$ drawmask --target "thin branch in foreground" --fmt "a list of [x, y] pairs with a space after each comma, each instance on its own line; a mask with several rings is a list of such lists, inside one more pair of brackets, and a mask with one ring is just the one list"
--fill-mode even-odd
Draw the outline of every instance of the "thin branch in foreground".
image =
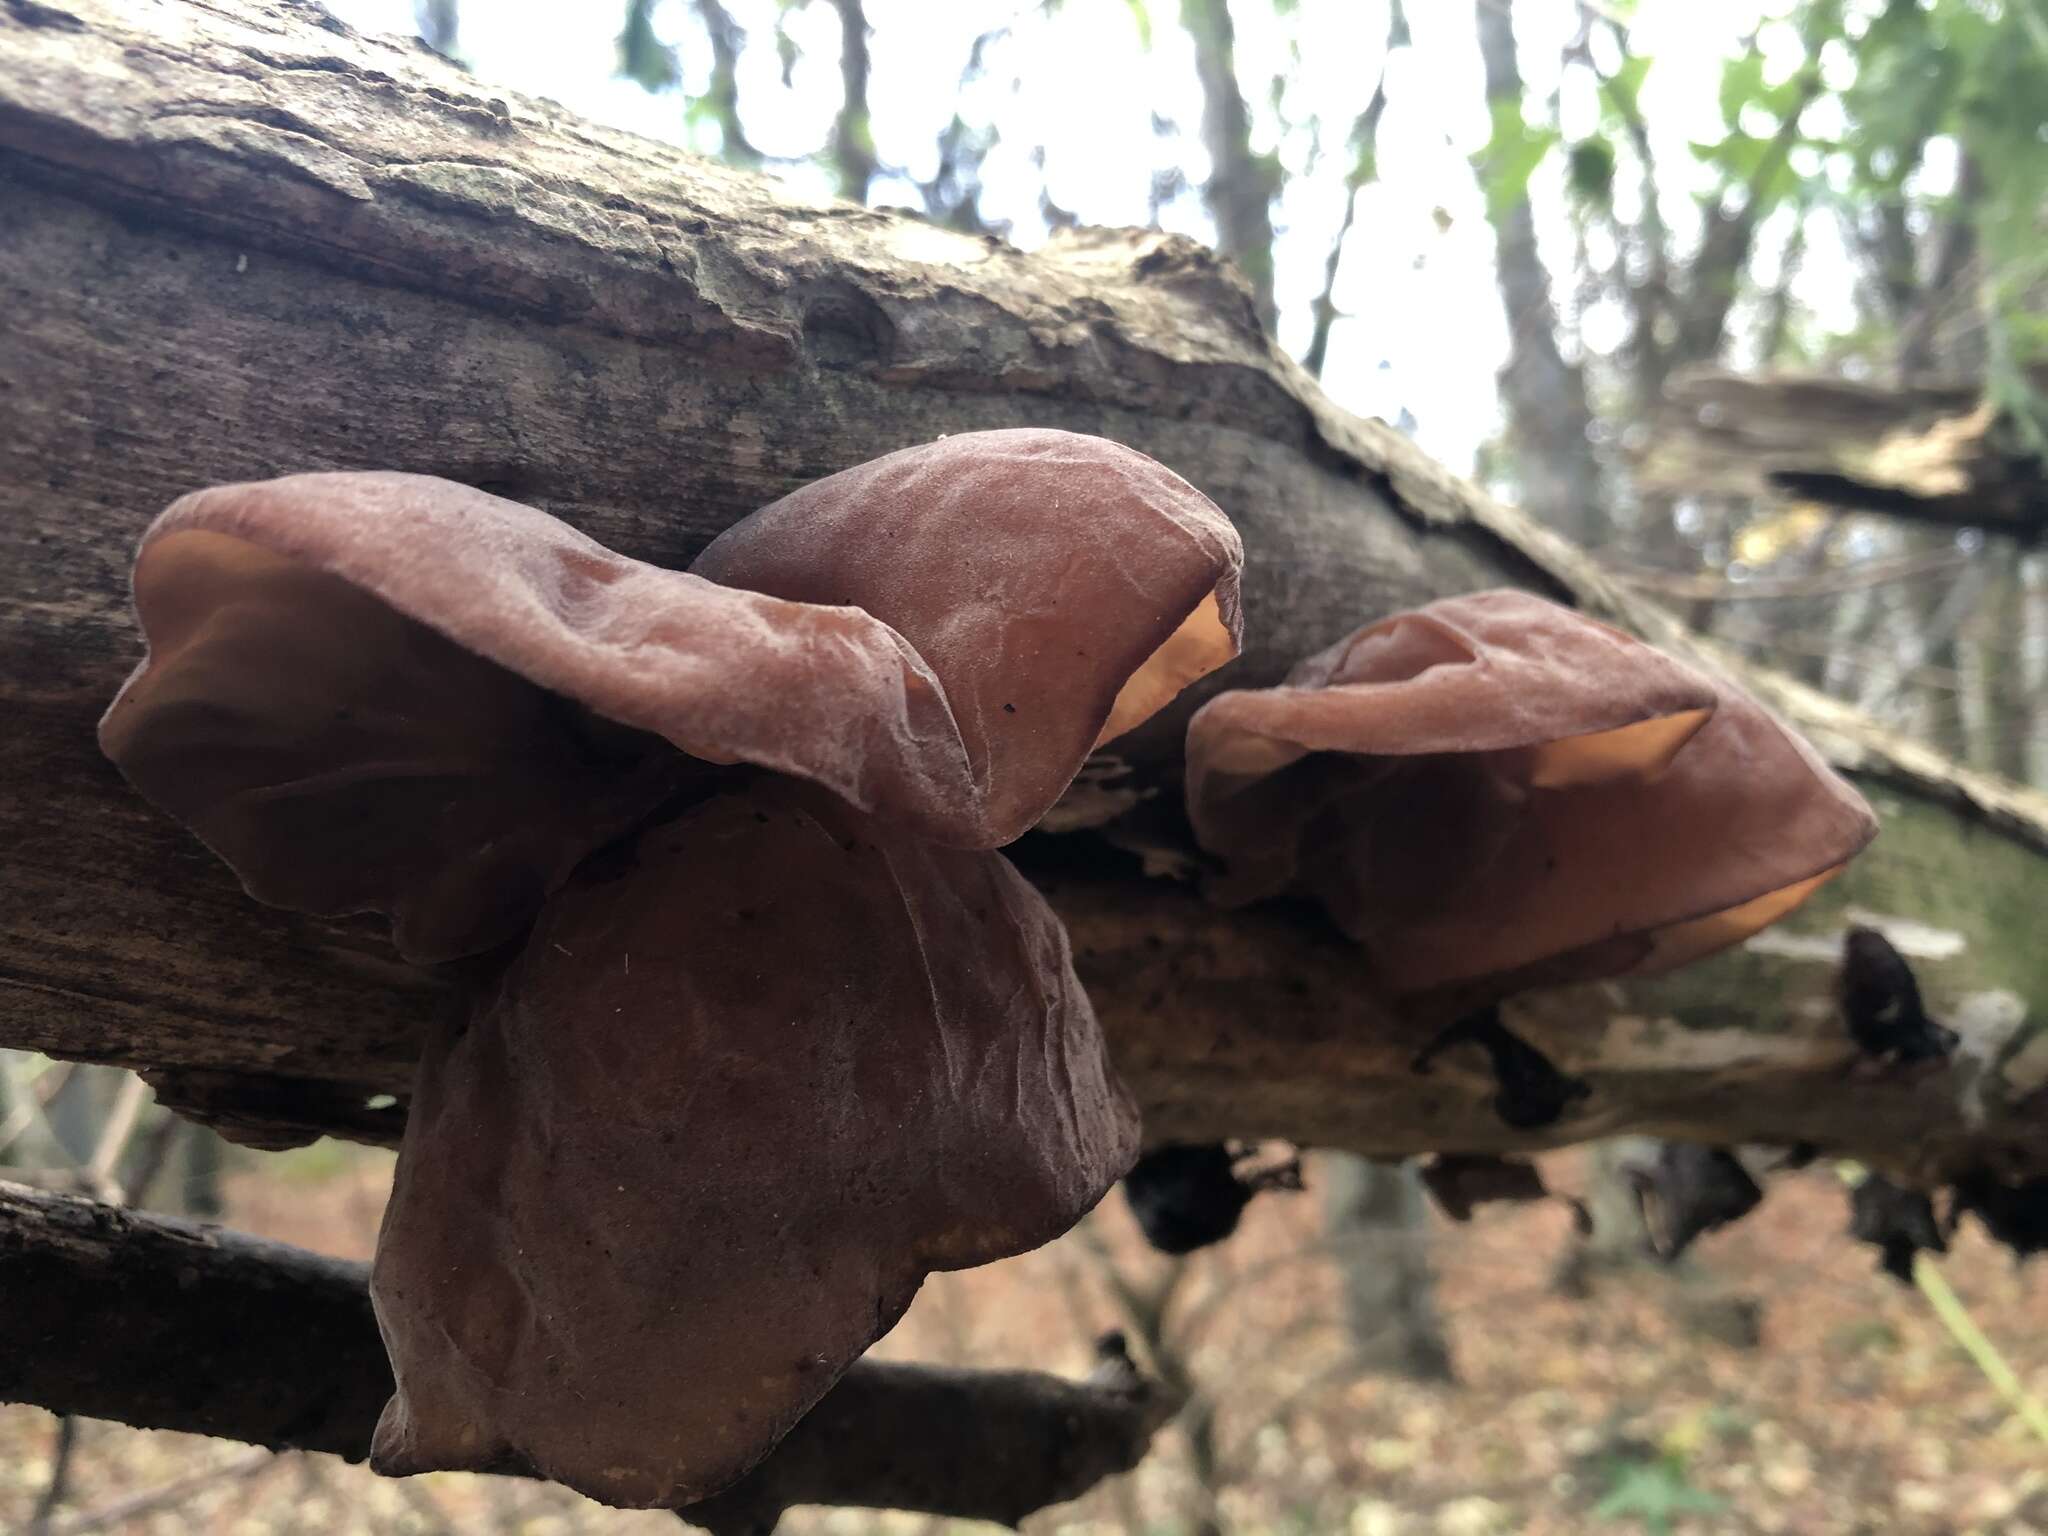
[[[207, 1225], [0, 1183], [0, 1399], [128, 1423], [361, 1459], [393, 1383], [369, 1302], [368, 1267]], [[1094, 1374], [1080, 1382], [1031, 1371], [978, 1371], [864, 1361], [857, 1363], [764, 1462], [731, 1489], [682, 1513], [721, 1536], [770, 1531], [785, 1508], [800, 1504], [844, 1504], [912, 1510], [1010, 1523], [1134, 1466], [1177, 1405], [1173, 1394], [1141, 1376], [1120, 1347], [1104, 1342]]]
[[1786, 600], [1838, 595], [1905, 581], [1950, 574], [1969, 564], [1973, 558], [1967, 553], [1941, 551], [1865, 562], [1835, 572], [1787, 578], [1759, 577], [1737, 582], [1713, 575], [1665, 572], [1609, 561], [1606, 568], [1613, 577], [1631, 587], [1671, 597], [1720, 602]]

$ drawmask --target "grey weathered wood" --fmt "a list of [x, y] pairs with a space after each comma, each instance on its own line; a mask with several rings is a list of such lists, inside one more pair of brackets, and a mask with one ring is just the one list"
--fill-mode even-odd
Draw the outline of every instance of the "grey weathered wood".
[[[290, 0], [171, 0], [144, 10], [107, 0], [0, 0], [0, 1041], [148, 1069], [167, 1100], [254, 1140], [395, 1136], [421, 1028], [452, 999], [448, 980], [398, 964], [371, 923], [325, 924], [256, 908], [197, 844], [130, 794], [93, 746], [93, 722], [140, 651], [125, 600], [127, 554], [151, 514], [199, 484], [327, 467], [389, 467], [452, 476], [542, 505], [629, 554], [675, 565], [737, 517], [806, 479], [940, 432], [1036, 423], [1103, 433], [1154, 454], [1202, 487], [1239, 522], [1248, 546], [1246, 657], [1118, 750], [1170, 800], [1185, 715], [1215, 686], [1259, 684], [1363, 621], [1451, 592], [1511, 582], [1569, 600], [1697, 656], [1702, 645], [1555, 537], [1432, 464], [1382, 424], [1345, 415], [1263, 337], [1243, 283], [1193, 243], [1151, 232], [1084, 232], [1030, 255], [881, 211], [794, 203], [774, 185], [483, 87], [422, 49], [359, 37]], [[1955, 766], [1780, 678], [1744, 675], [1881, 802], [1888, 834], [1773, 947], [1754, 947], [1664, 981], [1528, 1001], [1517, 1019], [1597, 1088], [1551, 1142], [1633, 1128], [1710, 1139], [1815, 1139], [1929, 1175], [1992, 1155], [2048, 1166], [2029, 1096], [2048, 1074], [2034, 1041], [2048, 1008], [2048, 971], [2030, 914], [2048, 903], [2048, 801]], [[1295, 913], [1221, 914], [1085, 833], [1023, 854], [1072, 927], [1081, 965], [1156, 1136], [1285, 1135], [1383, 1154], [1509, 1144], [1478, 1063], [1456, 1054], [1424, 1084], [1405, 1065], [1431, 1021], [1388, 1017], [1343, 946]], [[1937, 1008], [1987, 1021], [1971, 1038], [1987, 1066], [1894, 1080], [1856, 1077], [1827, 997], [1830, 945], [1851, 905], [1938, 930], [1922, 970]]]
[[[2048, 483], [2040, 457], [2026, 449], [1987, 401], [1981, 384], [1925, 381], [1894, 387], [1809, 374], [1776, 372], [1754, 377], [1698, 368], [1673, 380], [1661, 420], [1654, 425], [1639, 473], [1648, 486], [1669, 495], [1787, 496], [1955, 527], [1976, 527], [2036, 540], [2048, 531]], [[2048, 370], [2040, 370], [2036, 386], [2048, 386]]]

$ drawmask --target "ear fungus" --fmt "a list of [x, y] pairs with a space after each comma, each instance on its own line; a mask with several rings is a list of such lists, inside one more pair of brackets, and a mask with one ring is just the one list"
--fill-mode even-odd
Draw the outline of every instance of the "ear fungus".
[[1339, 926], [1366, 948], [1382, 983], [1396, 995], [1455, 989], [1466, 995], [1676, 966], [1736, 942], [1790, 912], [1872, 838], [1877, 823], [1864, 802], [1804, 744], [1730, 683], [1701, 674], [1609, 627], [1529, 595], [1501, 590], [1445, 600], [1363, 629], [1300, 665], [1281, 688], [1225, 692], [1194, 715], [1188, 734], [1188, 806], [1200, 843], [1229, 862], [1215, 894], [1233, 902], [1298, 890], [1317, 896]]
[[[576, 863], [658, 802], [688, 770], [654, 736], [700, 763], [747, 763], [821, 784], [851, 802], [953, 847], [997, 847], [1027, 830], [1073, 778], [1127, 688], [1156, 701], [1169, 682], [1236, 654], [1239, 544], [1230, 523], [1192, 487], [1131, 450], [1070, 433], [972, 433], [832, 477], [746, 519], [700, 561], [718, 580], [629, 561], [537, 510], [442, 480], [391, 473], [322, 474], [210, 489], [179, 500], [150, 527], [136, 559], [136, 604], [152, 649], [102, 721], [101, 746], [145, 796], [188, 824], [237, 871], [256, 899], [326, 916], [383, 911], [406, 957], [430, 963], [484, 950], [515, 935]], [[924, 503], [872, 502], [908, 484], [923, 487]], [[1029, 556], [973, 555], [1015, 536]], [[777, 583], [824, 599], [756, 591]]]
[[1093, 748], [1136, 727], [1194, 681], [1237, 655], [1241, 630], [1238, 582], [1243, 550], [1235, 530], [1200, 492], [1149, 457], [1097, 438], [1039, 428], [963, 434], [901, 451], [808, 484], [724, 532], [693, 564], [693, 571], [717, 581], [801, 602], [852, 604], [909, 637], [943, 686], [982, 796], [969, 814], [930, 834], [961, 846], [999, 846], [1033, 825]]
[[617, 1505], [675, 1506], [710, 1495], [748, 1470], [903, 1313], [927, 1271], [975, 1266], [1048, 1242], [1097, 1202], [1137, 1154], [1138, 1115], [1112, 1068], [1055, 915], [999, 854], [948, 850], [891, 829], [815, 789], [772, 780], [698, 805], [572, 881], [548, 902], [526, 946], [464, 1032], [435, 1042], [423, 1064], [372, 1284], [398, 1381], [374, 1442], [373, 1465], [389, 1473], [520, 1466]]
[[1092, 1205], [1135, 1159], [1138, 1128], [1049, 908], [993, 849], [1042, 818], [1094, 747], [1236, 652], [1239, 543], [1226, 518], [1187, 484], [1129, 449], [1071, 434], [1031, 431], [953, 437], [810, 486], [738, 525], [687, 575], [624, 559], [536, 510], [438, 480], [397, 474], [312, 475], [204, 491], [172, 505], [143, 538], [135, 594], [151, 651], [102, 721], [102, 746], [144, 794], [195, 828], [262, 900], [324, 915], [380, 910], [408, 958], [436, 962], [512, 944], [465, 1024], [428, 1044], [373, 1274], [373, 1296], [398, 1383], [372, 1451], [380, 1470], [530, 1468], [612, 1503], [674, 1505], [709, 1496], [753, 1466], [904, 1309], [927, 1271], [975, 1265], [1049, 1241]]

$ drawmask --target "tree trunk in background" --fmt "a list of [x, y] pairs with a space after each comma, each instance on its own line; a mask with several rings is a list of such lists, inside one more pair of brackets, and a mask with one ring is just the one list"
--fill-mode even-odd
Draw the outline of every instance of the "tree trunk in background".
[[1599, 1274], [1640, 1267], [1653, 1257], [1640, 1205], [1626, 1171], [1633, 1165], [1648, 1165], [1656, 1156], [1658, 1142], [1644, 1136], [1613, 1137], [1593, 1144], [1587, 1155], [1585, 1184], [1581, 1196], [1593, 1224], [1590, 1234], [1575, 1234], [1557, 1260], [1552, 1277], [1554, 1287], [1566, 1296], [1588, 1295]]
[[861, 0], [831, 0], [841, 23], [841, 65], [843, 100], [832, 131], [831, 155], [838, 174], [840, 195], [850, 201], [865, 204], [877, 166], [869, 104], [870, 57], [869, 30]]
[[416, 28], [421, 41], [432, 50], [452, 59], [459, 57], [459, 0], [415, 0], [414, 11]]
[[[1525, 509], [1581, 547], [1598, 547], [1609, 534], [1602, 477], [1592, 444], [1592, 418], [1582, 369], [1565, 361], [1560, 348], [1560, 328], [1549, 276], [1538, 251], [1533, 212], [1524, 196], [1495, 217], [1497, 281], [1509, 331], [1510, 357], [1497, 376], [1508, 425], [1520, 503]], [[1523, 91], [1509, 7], [1503, 0], [1476, 0], [1476, 14], [1489, 111], [1522, 111]]]
[[[737, 67], [746, 34], [719, 0], [694, 0], [710, 44], [712, 64], [705, 100], [720, 126], [721, 156], [727, 163], [745, 167], [759, 166], [762, 156], [747, 134], [739, 109]], [[846, 21], [842, 13], [842, 35]]]
[[1249, 114], [1235, 70], [1235, 36], [1228, 0], [1181, 0], [1181, 19], [1193, 42], [1203, 97], [1203, 139], [1211, 160], [1211, 173], [1204, 185], [1205, 202], [1217, 225], [1217, 252], [1236, 263], [1251, 285], [1260, 320], [1270, 334], [1275, 324], [1273, 233], [1270, 207], [1279, 187], [1279, 172], [1270, 157], [1256, 156], [1251, 147]]
[[1427, 1206], [1414, 1165], [1381, 1163], [1345, 1154], [1329, 1154], [1316, 1159], [1313, 1175], [1323, 1183], [1326, 1238], [1339, 1271], [1345, 1315], [1355, 1357], [1363, 1369], [1436, 1382], [1454, 1379], [1452, 1359], [1434, 1299], [1434, 1276], [1429, 1255]]
[[2048, 791], [2048, 555], [2037, 551], [2023, 556], [2019, 562], [2020, 620], [2017, 630], [2018, 654], [2011, 671], [2018, 683], [2010, 699], [2011, 720], [2023, 743], [2011, 766], [2015, 779]]

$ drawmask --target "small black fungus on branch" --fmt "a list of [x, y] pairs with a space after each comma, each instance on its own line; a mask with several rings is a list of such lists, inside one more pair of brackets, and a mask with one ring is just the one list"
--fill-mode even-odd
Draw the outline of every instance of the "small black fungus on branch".
[[1875, 1174], [1866, 1177], [1850, 1191], [1850, 1236], [1879, 1249], [1882, 1269], [1903, 1284], [1913, 1284], [1914, 1255], [1920, 1250], [1943, 1254], [1948, 1250], [1929, 1197], [1923, 1192], [1903, 1188]]
[[1982, 1168], [1956, 1180], [1948, 1219], [1951, 1232], [1964, 1214], [1974, 1214], [1992, 1238], [2012, 1250], [2016, 1261], [2023, 1261], [2048, 1247], [2048, 1177], [2029, 1179], [2017, 1185], [2004, 1184]]
[[1302, 1186], [1298, 1157], [1272, 1168], [1240, 1174], [1237, 1167], [1250, 1154], [1216, 1143], [1163, 1146], [1143, 1155], [1122, 1181], [1126, 1202], [1151, 1246], [1166, 1254], [1186, 1254], [1226, 1239], [1236, 1228], [1245, 1207], [1255, 1195], [1266, 1189], [1299, 1190]]
[[1573, 1103], [1590, 1095], [1590, 1085], [1559, 1070], [1542, 1052], [1505, 1028], [1496, 1005], [1489, 1006], [1456, 1020], [1437, 1035], [1413, 1060], [1412, 1071], [1427, 1074], [1438, 1056], [1461, 1044], [1476, 1044], [1488, 1053], [1499, 1089], [1493, 1104], [1504, 1123], [1517, 1130], [1537, 1129], [1557, 1122]]
[[1945, 1058], [1955, 1049], [1957, 1035], [1927, 1016], [1916, 979], [1907, 961], [1881, 932], [1868, 927], [1851, 927], [1846, 934], [1839, 986], [1840, 1002], [1848, 1028], [1859, 1049], [1871, 1057], [1909, 1063]]
[[1628, 1169], [1656, 1255], [1666, 1263], [1675, 1262], [1698, 1237], [1743, 1218], [1763, 1200], [1762, 1190], [1741, 1163], [1727, 1150], [1684, 1143], [1663, 1142], [1653, 1164]]
[[1550, 1194], [1537, 1167], [1529, 1161], [1481, 1154], [1438, 1154], [1421, 1166], [1420, 1181], [1443, 1213], [1454, 1222], [1468, 1222], [1476, 1205], [1494, 1202], [1538, 1202]]

